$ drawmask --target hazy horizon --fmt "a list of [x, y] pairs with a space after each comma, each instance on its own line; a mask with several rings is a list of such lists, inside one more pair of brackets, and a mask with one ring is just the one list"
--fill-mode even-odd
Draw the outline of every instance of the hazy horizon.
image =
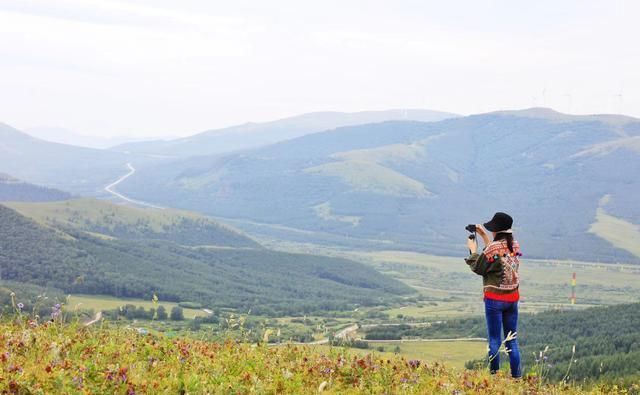
[[4, 54], [0, 70], [0, 121], [23, 130], [46, 127], [62, 128], [87, 136], [145, 138], [182, 136], [249, 122], [263, 122], [314, 111], [360, 111], [417, 108], [467, 115], [499, 110], [547, 107], [570, 114], [614, 113], [640, 117], [640, 54], [632, 51], [640, 30], [634, 19], [640, 9], [640, 4], [632, 1], [585, 1], [514, 3], [510, 1], [429, 3], [407, 0], [395, 3], [393, 8], [380, 1], [325, 2], [310, 4], [285, 0], [264, 4], [244, 0], [225, 5], [196, 0], [180, 2], [140, 0], [130, 1], [65, 0], [53, 3], [42, 0], [19, 1], [9, 0], [0, 4], [0, 49]]

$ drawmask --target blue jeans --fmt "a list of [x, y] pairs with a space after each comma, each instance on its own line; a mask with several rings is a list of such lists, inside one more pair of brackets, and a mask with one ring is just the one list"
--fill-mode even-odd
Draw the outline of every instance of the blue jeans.
[[[507, 302], [489, 299], [485, 299], [485, 312], [487, 323], [489, 342], [489, 350], [490, 370], [492, 374], [499, 370], [500, 362], [499, 349], [502, 343], [502, 333], [506, 338], [510, 331], [513, 334], [517, 332], [518, 310], [518, 302]], [[517, 339], [505, 342], [505, 347], [509, 350], [509, 354], [511, 373], [512, 377], [517, 378], [521, 377], [522, 373], [520, 359], [520, 354]]]

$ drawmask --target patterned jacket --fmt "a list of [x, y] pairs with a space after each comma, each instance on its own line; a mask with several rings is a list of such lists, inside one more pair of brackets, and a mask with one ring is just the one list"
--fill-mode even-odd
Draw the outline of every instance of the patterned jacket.
[[477, 274], [483, 276], [483, 286], [485, 298], [502, 300], [507, 301], [517, 301], [519, 298], [519, 276], [518, 272], [520, 263], [519, 258], [521, 256], [519, 244], [515, 239], [513, 242], [513, 253], [509, 251], [506, 240], [492, 241], [483, 251], [481, 254], [475, 253], [465, 259], [471, 270]]

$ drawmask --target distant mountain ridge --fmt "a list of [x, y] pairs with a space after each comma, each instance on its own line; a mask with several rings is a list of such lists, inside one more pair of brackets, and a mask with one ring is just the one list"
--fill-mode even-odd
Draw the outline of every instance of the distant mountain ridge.
[[417, 109], [407, 109], [405, 110], [368, 111], [351, 113], [339, 112], [314, 112], [263, 123], [248, 123], [221, 129], [210, 130], [188, 137], [176, 139], [124, 144], [113, 148], [113, 150], [124, 152], [182, 157], [208, 155], [255, 148], [302, 136], [313, 133], [340, 127], [381, 122], [391, 120], [413, 120], [427, 122], [437, 121], [459, 116], [451, 113]]
[[133, 142], [147, 141], [157, 139], [155, 138], [137, 138], [124, 136], [106, 137], [81, 134], [75, 132], [61, 127], [51, 127], [44, 126], [40, 127], [35, 127], [24, 129], [24, 132], [32, 136], [46, 141], [89, 148], [104, 149], [118, 145]]
[[[599, 209], [633, 227], [640, 223], [640, 209], [633, 199], [640, 189], [636, 175], [640, 172], [640, 161], [637, 140], [640, 136], [640, 121], [634, 118], [603, 115], [593, 116], [567, 116], [543, 108], [503, 113], [490, 113], [449, 119], [437, 122], [393, 121], [347, 127], [311, 134], [239, 154], [179, 159], [146, 168], [121, 185], [121, 191], [135, 198], [169, 206], [181, 207], [243, 222], [264, 224], [261, 231], [268, 235], [270, 225], [280, 235], [305, 243], [314, 234], [331, 235], [331, 242], [391, 249], [410, 249], [445, 255], [464, 254], [464, 225], [482, 220], [500, 210], [513, 212], [521, 239], [531, 257], [636, 262], [640, 259], [633, 251], [618, 247], [635, 243], [635, 234], [619, 236], [632, 239], [616, 244], [600, 232], [605, 226], [591, 227], [606, 216], [596, 217]], [[604, 208], [599, 204], [605, 194], [611, 197]], [[286, 227], [302, 231], [283, 232]]]
[[[134, 158], [132, 155], [104, 150], [80, 147], [50, 142], [35, 138], [8, 125], [0, 123], [0, 171], [27, 182], [74, 193], [96, 195], [108, 184], [126, 172], [126, 164]], [[149, 161], [154, 159], [142, 157], [135, 157], [137, 162]]]
[[[640, 120], [620, 115], [570, 115], [540, 108], [449, 118], [435, 122], [399, 120], [352, 125], [313, 132], [313, 128], [326, 127], [328, 122], [353, 122], [353, 115], [317, 113], [261, 124], [251, 124], [162, 143], [148, 153], [88, 149], [44, 142], [0, 123], [0, 171], [26, 181], [92, 196], [108, 196], [103, 188], [133, 171], [126, 165], [131, 162], [136, 170], [114, 189], [135, 200], [195, 211], [230, 220], [248, 230], [301, 242], [318, 241], [352, 247], [419, 250], [444, 255], [464, 253], [464, 247], [458, 240], [465, 224], [500, 210], [513, 212], [530, 254], [537, 257], [636, 262], [640, 254], [634, 246], [640, 244], [640, 207], [634, 202], [639, 189], [636, 175], [640, 170]], [[279, 139], [273, 145], [253, 137], [264, 135]], [[228, 146], [220, 137], [231, 136], [234, 143]], [[252, 136], [249, 146], [257, 144], [261, 147], [247, 148], [247, 136]]]
[[221, 154], [258, 147], [299, 136], [344, 125], [374, 122], [381, 120], [401, 118], [412, 118], [424, 120], [439, 120], [457, 115], [448, 113], [425, 110], [390, 110], [386, 111], [368, 111], [356, 113], [325, 112], [308, 114], [262, 123], [251, 123], [218, 130], [209, 131], [185, 138], [166, 141], [148, 141], [121, 145], [110, 150], [83, 147], [52, 142], [31, 136], [4, 123], [0, 124], [0, 170], [27, 182], [90, 196], [109, 196], [103, 189], [128, 171], [127, 163], [134, 162], [139, 167], [163, 161], [169, 158]]

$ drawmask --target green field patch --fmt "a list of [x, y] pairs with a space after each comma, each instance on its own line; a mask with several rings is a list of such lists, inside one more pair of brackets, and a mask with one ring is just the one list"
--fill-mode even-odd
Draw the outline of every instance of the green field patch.
[[374, 163], [363, 161], [348, 161], [333, 162], [318, 166], [305, 169], [304, 172], [339, 178], [355, 190], [363, 191], [367, 191], [379, 194], [406, 197], [428, 197], [433, 195], [421, 182], [406, 176], [392, 169]]
[[[128, 304], [134, 305], [137, 307], [142, 307], [146, 309], [155, 308], [159, 306], [164, 306], [168, 313], [170, 312], [173, 307], [178, 306], [179, 303], [159, 301], [157, 305], [150, 301], [132, 298], [118, 298], [109, 296], [87, 295], [70, 295], [67, 302], [67, 309], [92, 309], [96, 311], [113, 310]], [[184, 317], [191, 320], [197, 316], [208, 316], [208, 313], [200, 309], [195, 309], [183, 308]]]
[[[481, 358], [485, 355], [487, 348], [486, 342], [480, 341], [405, 341], [399, 342], [386, 341], [382, 342], [369, 342], [369, 349], [348, 348], [349, 352], [364, 355], [371, 354], [376, 358], [393, 358], [401, 356], [408, 360], [416, 359], [422, 362], [439, 362], [455, 368], [464, 368], [465, 362], [476, 359]], [[338, 347], [332, 347], [328, 345], [316, 345], [310, 346], [313, 350], [328, 352], [331, 348], [335, 349]]]

